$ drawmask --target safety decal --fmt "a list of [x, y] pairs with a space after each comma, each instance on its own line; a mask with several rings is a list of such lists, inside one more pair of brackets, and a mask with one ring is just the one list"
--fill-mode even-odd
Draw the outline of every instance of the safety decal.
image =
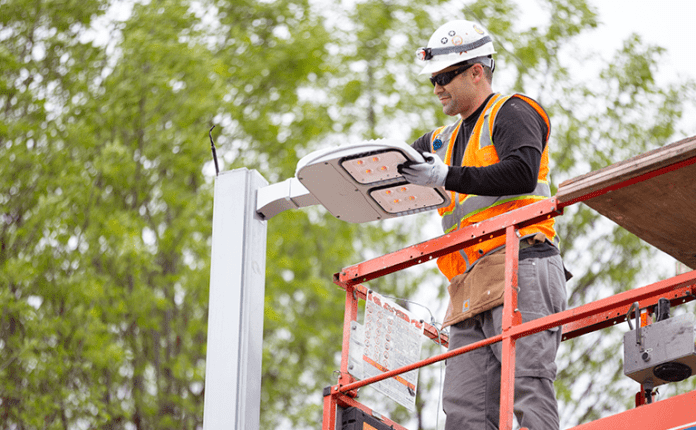
[[456, 46], [459, 45], [460, 45], [464, 42], [463, 41], [462, 37], [457, 35], [452, 38], [452, 44]]
[[437, 138], [438, 139], [435, 139], [433, 143], [433, 147], [435, 150], [439, 150], [442, 147], [443, 143], [441, 139]]
[[441, 40], [441, 44], [446, 44], [448, 42], [448, 38], [447, 37], [443, 37]]
[[478, 26], [474, 24], [473, 27], [476, 32], [482, 35], [484, 34], [484, 31], [478, 27]]

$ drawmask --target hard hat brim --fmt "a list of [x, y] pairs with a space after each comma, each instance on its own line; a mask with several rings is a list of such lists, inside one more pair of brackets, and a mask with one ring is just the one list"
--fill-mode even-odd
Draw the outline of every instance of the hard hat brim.
[[423, 68], [418, 75], [428, 74], [428, 75], [439, 72], [444, 69], [462, 61], [437, 61], [437, 62], [430, 60]]

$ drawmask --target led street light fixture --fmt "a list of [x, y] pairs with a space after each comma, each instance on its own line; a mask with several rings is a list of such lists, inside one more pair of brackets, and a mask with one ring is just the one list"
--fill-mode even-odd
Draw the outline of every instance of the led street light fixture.
[[395, 186], [388, 186], [370, 190], [369, 194], [381, 208], [390, 214], [399, 215], [405, 215], [429, 209], [422, 209], [439, 207], [445, 200], [442, 194], [438, 192], [423, 192], [424, 188], [432, 190], [434, 189], [411, 184], [400, 184]]
[[328, 211], [338, 218], [349, 222], [360, 223], [396, 217], [434, 209], [449, 205], [450, 198], [444, 187], [434, 188], [410, 184], [397, 170], [398, 165], [407, 161], [424, 162], [423, 157], [406, 143], [390, 139], [379, 139], [316, 151], [304, 157], [299, 161], [296, 172], [296, 178]]
[[381, 183], [402, 176], [397, 171], [396, 166], [407, 161], [407, 158], [400, 152], [395, 150], [385, 152], [377, 153], [365, 156], [361, 155], [354, 158], [347, 158], [339, 163], [353, 179], [361, 184], [372, 184]]

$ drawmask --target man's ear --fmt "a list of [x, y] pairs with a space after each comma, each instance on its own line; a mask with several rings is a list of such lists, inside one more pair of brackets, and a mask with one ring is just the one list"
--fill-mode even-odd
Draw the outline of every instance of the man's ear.
[[474, 82], [478, 82], [481, 79], [485, 79], [485, 72], [482, 65], [479, 63], [477, 63], [471, 67], [472, 71], [472, 77], [474, 80]]

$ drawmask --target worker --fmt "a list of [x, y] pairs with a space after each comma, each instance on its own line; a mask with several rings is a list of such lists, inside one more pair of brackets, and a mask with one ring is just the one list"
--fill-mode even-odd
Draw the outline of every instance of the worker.
[[[412, 146], [422, 155], [426, 162], [402, 164], [398, 169], [409, 182], [428, 187], [442, 187], [451, 194], [451, 204], [439, 210], [446, 233], [496, 216], [550, 197], [548, 143], [551, 128], [548, 115], [537, 102], [521, 94], [503, 95], [492, 92], [492, 78], [495, 68], [493, 40], [483, 26], [466, 20], [455, 20], [442, 25], [433, 34], [426, 47], [417, 51], [418, 59], [426, 63], [420, 74], [428, 74], [444, 113], [458, 118], [455, 123], [432, 130], [416, 140]], [[443, 326], [450, 326], [449, 345], [450, 351], [501, 333], [504, 283], [505, 235], [469, 246], [438, 259], [439, 269], [451, 281], [448, 290], [450, 301]], [[481, 429], [498, 428], [500, 405], [501, 342], [447, 360], [443, 394], [443, 408], [446, 414], [446, 430]], [[519, 230], [518, 308], [525, 322], [564, 310], [567, 302], [565, 287], [566, 273], [558, 248], [559, 242], [552, 218]], [[516, 340], [515, 395], [514, 412], [520, 426], [532, 430], [559, 429], [558, 409], [553, 385], [556, 375], [555, 357], [561, 340], [561, 329], [555, 328]]]

